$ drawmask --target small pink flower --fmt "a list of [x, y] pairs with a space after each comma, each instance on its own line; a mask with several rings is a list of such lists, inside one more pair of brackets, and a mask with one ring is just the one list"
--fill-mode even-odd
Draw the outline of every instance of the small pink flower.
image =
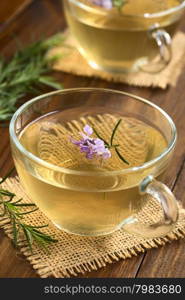
[[83, 129], [84, 133], [82, 132], [79, 133], [82, 135], [82, 139], [80, 140], [79, 141], [72, 138], [70, 139], [72, 143], [79, 147], [80, 151], [86, 153], [86, 158], [91, 159], [95, 157], [102, 157], [103, 159], [107, 159], [111, 157], [111, 152], [106, 147], [104, 143], [105, 142], [98, 138], [91, 138], [90, 135], [92, 135], [93, 131], [93, 130], [89, 125], [85, 125]]
[[85, 125], [83, 129], [84, 131], [87, 135], [91, 135], [93, 133], [93, 129], [87, 124], [88, 125]]

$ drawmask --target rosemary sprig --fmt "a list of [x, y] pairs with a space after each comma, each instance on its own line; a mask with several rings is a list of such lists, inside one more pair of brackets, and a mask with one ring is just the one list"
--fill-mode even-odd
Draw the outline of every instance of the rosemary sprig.
[[[31, 203], [23, 203], [21, 199], [14, 201], [15, 194], [7, 190], [0, 188], [0, 206], [2, 210], [0, 217], [9, 216], [12, 226], [13, 242], [16, 248], [21, 241], [26, 241], [28, 245], [31, 252], [33, 253], [33, 244], [36, 243], [41, 247], [48, 251], [47, 246], [51, 243], [57, 242], [57, 240], [37, 229], [43, 228], [49, 225], [34, 226], [30, 225], [24, 223], [24, 215], [29, 214], [34, 212], [38, 209], [35, 204]], [[0, 183], [4, 182], [8, 176], [6, 175], [1, 181]], [[25, 240], [21, 238], [21, 234], [24, 236]], [[31, 209], [25, 210], [25, 208], [33, 208]]]
[[109, 149], [114, 148], [116, 153], [117, 153], [118, 157], [125, 163], [129, 165], [129, 162], [123, 157], [118, 149], [121, 146], [118, 144], [114, 144], [113, 141], [117, 130], [122, 120], [123, 119], [119, 119], [114, 128], [112, 132], [111, 138], [110, 139], [110, 143], [108, 143], [104, 138], [103, 139], [94, 127], [93, 130], [97, 137], [102, 140], [105, 144], [105, 147]]
[[8, 62], [2, 57], [0, 57], [0, 121], [9, 120], [14, 112], [17, 108], [16, 105], [21, 98], [30, 93], [38, 94], [40, 91], [42, 86], [46, 85], [51, 87], [55, 89], [61, 89], [62, 85], [54, 80], [51, 76], [43, 75], [50, 71], [52, 65], [58, 57], [57, 56], [49, 58], [46, 54], [48, 50], [52, 47], [60, 43], [65, 39], [61, 35], [57, 34], [52, 37], [44, 41], [42, 40], [35, 42], [23, 49], [17, 51], [13, 56]]

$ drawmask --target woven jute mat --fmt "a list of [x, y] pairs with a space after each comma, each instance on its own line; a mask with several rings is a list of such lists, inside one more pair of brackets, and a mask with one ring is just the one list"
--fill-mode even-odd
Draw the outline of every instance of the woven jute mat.
[[91, 68], [75, 47], [76, 42], [68, 30], [61, 34], [65, 36], [65, 42], [49, 51], [49, 55], [54, 55], [58, 54], [62, 57], [54, 64], [53, 68], [58, 71], [62, 71], [73, 74], [83, 76], [94, 77], [103, 79], [109, 81], [125, 83], [131, 85], [147, 87], [153, 87], [166, 88], [168, 85], [175, 86], [177, 82], [179, 76], [185, 65], [185, 33], [179, 32], [174, 36], [172, 44], [172, 60], [164, 70], [158, 73], [153, 74], [144, 72], [140, 72], [125, 74], [112, 74]]
[[[59, 241], [49, 246], [50, 254], [47, 254], [46, 252], [35, 245], [33, 248], [34, 254], [31, 254], [27, 246], [23, 244], [20, 246], [20, 250], [25, 256], [36, 271], [41, 277], [50, 277], [50, 276], [58, 278], [63, 277], [68, 277], [81, 274], [95, 270], [105, 266], [109, 263], [123, 259], [130, 258], [139, 254], [150, 248], [156, 248], [174, 240], [185, 237], [185, 216], [184, 209], [180, 208], [180, 213], [178, 221], [172, 232], [164, 237], [160, 238], [147, 239], [126, 233], [122, 230], [119, 230], [107, 236], [93, 237], [86, 237], [78, 236], [66, 233], [56, 228], [40, 210], [38, 210], [30, 214], [25, 215], [24, 223], [35, 225], [49, 224], [49, 226], [42, 230], [55, 237]], [[160, 208], [151, 198], [138, 218], [144, 222], [147, 222], [152, 217], [153, 221], [158, 220], [161, 213]], [[32, 202], [25, 193], [23, 188], [17, 178], [9, 178], [3, 183], [2, 187], [11, 191], [17, 195], [17, 198], [23, 198], [26, 203]], [[0, 221], [0, 225], [8, 236], [12, 239], [12, 234], [10, 221], [8, 217], [1, 217]]]

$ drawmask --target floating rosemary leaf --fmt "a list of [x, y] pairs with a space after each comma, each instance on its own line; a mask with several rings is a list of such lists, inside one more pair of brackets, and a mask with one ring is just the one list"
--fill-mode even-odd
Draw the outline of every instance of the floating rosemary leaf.
[[93, 130], [97, 137], [104, 142], [105, 145], [109, 148], [110, 147], [108, 142], [106, 141], [104, 141], [106, 140], [102, 138], [96, 130], [94, 127]]
[[115, 146], [115, 150], [119, 158], [125, 163], [129, 165], [129, 163], [120, 153], [117, 146], [116, 148]]
[[9, 61], [6, 61], [2, 56], [0, 59], [0, 121], [4, 121], [9, 120], [17, 108], [17, 104], [20, 99], [29, 93], [40, 94], [42, 86], [49, 86], [55, 89], [61, 89], [62, 85], [54, 80], [54, 77], [44, 75], [50, 71], [51, 71], [51, 66], [58, 58], [57, 56], [53, 57], [48, 57], [46, 54], [49, 49], [64, 41], [64, 39], [61, 35], [57, 34], [46, 40], [42, 40], [35, 42], [23, 49], [17, 51]]
[[115, 126], [112, 133], [110, 143], [111, 148], [113, 145], [113, 141], [116, 131], [122, 120], [123, 119], [119, 119], [119, 120]]

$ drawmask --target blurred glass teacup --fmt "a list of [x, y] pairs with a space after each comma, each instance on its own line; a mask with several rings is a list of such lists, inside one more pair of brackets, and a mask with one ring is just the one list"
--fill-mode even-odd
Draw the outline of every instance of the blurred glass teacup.
[[110, 0], [63, 0], [67, 20], [72, 33], [76, 39], [78, 49], [88, 62], [93, 68], [111, 72], [131, 72], [140, 70], [148, 72], [158, 72], [165, 68], [170, 61], [172, 56], [171, 47], [171, 38], [184, 11], [185, 5], [185, 1], [181, 0], [165, 0], [161, 1], [153, 0], [124, 0], [120, 1]]

